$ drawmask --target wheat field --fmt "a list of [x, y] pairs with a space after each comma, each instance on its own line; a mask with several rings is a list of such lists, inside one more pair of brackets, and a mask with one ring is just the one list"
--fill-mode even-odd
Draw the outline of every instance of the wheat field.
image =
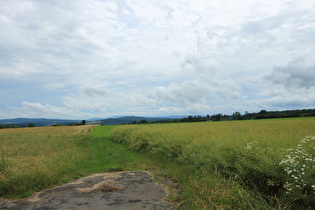
[[88, 133], [90, 133], [92, 126], [68, 126], [64, 127], [46, 127], [24, 128], [0, 129], [0, 188], [1, 190], [0, 195], [5, 195], [13, 192], [17, 195], [22, 196], [27, 193], [28, 189], [33, 190], [42, 189], [50, 185], [60, 183], [60, 176], [69, 173], [86, 160], [86, 154], [85, 147], [88, 143]]
[[[189, 182], [185, 184], [189, 195], [192, 206], [196, 205], [203, 208], [207, 206], [218, 206], [222, 208], [234, 208], [238, 206], [249, 208], [267, 208], [264, 204], [254, 207], [252, 203], [265, 203], [265, 199], [260, 199], [268, 197], [268, 205], [274, 202], [275, 208], [283, 208], [290, 205], [296, 200], [306, 205], [315, 201], [314, 195], [315, 191], [313, 174], [315, 174], [315, 138], [307, 138], [306, 144], [300, 141], [307, 136], [315, 136], [315, 118], [297, 118], [291, 119], [256, 120], [191, 123], [136, 125], [127, 125], [116, 127], [111, 134], [111, 140], [128, 145], [130, 149], [146, 153], [155, 157], [162, 157], [164, 162], [174, 162], [173, 168], [179, 167], [183, 168], [179, 179], [186, 174], [190, 174]], [[297, 185], [297, 180], [292, 181], [290, 172], [295, 171], [295, 177], [300, 180], [301, 186]], [[299, 186], [289, 192], [287, 186], [294, 186]], [[225, 197], [216, 192], [223, 192], [230, 196]], [[292, 163], [291, 165], [279, 164], [283, 162]], [[300, 154], [300, 157], [293, 157], [292, 154]], [[260, 196], [253, 200], [256, 195]]]

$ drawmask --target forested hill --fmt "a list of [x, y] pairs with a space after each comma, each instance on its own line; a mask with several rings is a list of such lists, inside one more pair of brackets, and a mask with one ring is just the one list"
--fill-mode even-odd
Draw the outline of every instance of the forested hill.
[[22, 118], [8, 119], [0, 120], [0, 128], [4, 128], [25, 127], [41, 127], [48, 126], [75, 125], [79, 125], [83, 124], [83, 121], [87, 124], [94, 124], [113, 125], [130, 124], [136, 122], [141, 122], [146, 123], [156, 121], [160, 121], [165, 120], [172, 119], [172, 117], [146, 117], [128, 116], [124, 116], [126, 117], [110, 118], [97, 120], [68, 120], [56, 119], [34, 118]]
[[237, 111], [235, 112], [231, 115], [221, 114], [222, 113], [217, 114], [201, 116], [200, 115], [196, 116], [190, 116], [179, 119], [175, 119], [163, 121], [159, 121], [162, 123], [177, 122], [189, 122], [210, 121], [215, 121], [236, 120], [244, 120], [263, 119], [282, 118], [303, 117], [310, 117], [315, 116], [315, 109], [304, 109], [302, 110], [295, 110], [275, 111], [271, 111], [261, 110], [260, 112], [256, 113], [252, 113], [246, 112], [243, 114]]
[[315, 116], [315, 109], [305, 109], [301, 110], [294, 110], [276, 111], [271, 111], [261, 110], [260, 112], [256, 113], [245, 113], [244, 116], [245, 118], [254, 119], [260, 119], [277, 118], [281, 118], [300, 117], [308, 117]]
[[143, 125], [145, 123], [159, 121], [169, 120], [172, 118], [166, 117], [147, 117], [129, 116], [124, 116], [126, 117], [112, 118], [104, 119], [96, 121], [93, 122], [96, 123], [106, 125], [114, 125], [129, 124], [138, 122], [141, 123], [142, 121]]
[[19, 127], [32, 127], [36, 126], [38, 127], [49, 126], [57, 124], [67, 125], [75, 123], [80, 121], [72, 120], [55, 119], [37, 118], [17, 118], [13, 119], [6, 119], [0, 120], [0, 128]]
[[306, 117], [315, 116], [315, 109], [305, 109], [301, 110], [295, 110], [275, 111], [271, 111], [261, 110], [260, 112], [254, 113], [245, 112], [244, 115], [237, 111], [231, 114], [233, 115], [220, 114], [222, 113], [210, 115], [187, 116], [183, 117], [184, 116], [154, 117], [149, 117], [127, 116], [114, 118], [110, 118], [97, 120], [70, 120], [56, 119], [34, 118], [20, 118], [0, 120], [0, 128], [25, 127], [31, 127], [38, 126], [36, 127], [59, 125], [71, 125], [92, 124], [112, 125], [131, 124], [161, 123], [184, 122], [214, 121], [233, 120], [239, 120], [262, 119], [279, 118], [302, 117]]

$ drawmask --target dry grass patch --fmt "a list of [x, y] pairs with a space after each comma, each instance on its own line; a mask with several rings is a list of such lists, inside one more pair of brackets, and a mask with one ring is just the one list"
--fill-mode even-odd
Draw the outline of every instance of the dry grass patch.
[[77, 167], [80, 163], [86, 159], [86, 153], [84, 145], [87, 145], [87, 135], [91, 130], [93, 126], [66, 126], [64, 127], [38, 127], [32, 128], [0, 129], [0, 163], [6, 167], [0, 167], [0, 195], [22, 193], [43, 188], [49, 185], [60, 182], [60, 177]]

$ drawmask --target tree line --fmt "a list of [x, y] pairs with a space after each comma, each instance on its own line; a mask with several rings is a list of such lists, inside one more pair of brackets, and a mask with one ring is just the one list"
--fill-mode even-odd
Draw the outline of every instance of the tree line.
[[[256, 113], [255, 112], [251, 113], [247, 112], [247, 111], [243, 114], [237, 111], [229, 115], [219, 113], [217, 114], [201, 116], [200, 115], [194, 116], [191, 115], [183, 118], [177, 119], [170, 119], [155, 121], [149, 121], [144, 119], [139, 121], [134, 121], [128, 124], [138, 124], [161, 123], [170, 123], [191, 122], [214, 121], [242, 120], [266, 119], [277, 118], [305, 117], [310, 117], [315, 116], [315, 109], [305, 109], [301, 110], [296, 110], [274, 111], [270, 111], [262, 110]], [[0, 129], [7, 128], [32, 127], [37, 127], [33, 122], [28, 124], [0, 124]], [[68, 123], [67, 126], [72, 126], [85, 125], [87, 120], [82, 120], [81, 122]], [[53, 126], [63, 126], [61, 123], [50, 125]], [[122, 123], [125, 124], [127, 123]]]
[[315, 109], [304, 109], [302, 110], [295, 110], [275, 111], [271, 111], [261, 110], [260, 112], [254, 113], [256, 112], [251, 113], [247, 112], [247, 111], [243, 114], [237, 111], [235, 112], [231, 115], [221, 114], [222, 113], [217, 114], [201, 116], [200, 115], [194, 116], [191, 115], [183, 118], [177, 119], [172, 119], [164, 120], [149, 122], [146, 120], [142, 120], [138, 122], [136, 121], [135, 121], [130, 124], [138, 124], [159, 123], [170, 123], [191, 122], [213, 121], [218, 121], [239, 120], [245, 120], [264, 119], [281, 118], [302, 117], [310, 117], [315, 116]]
[[[34, 123], [29, 123], [27, 124], [0, 124], [0, 129], [10, 128], [14, 128], [29, 127], [36, 127], [36, 124]], [[81, 122], [69, 123], [64, 126], [75, 126], [84, 125], [86, 124], [86, 120], [82, 120]], [[50, 125], [52, 126], [63, 126], [63, 124], [59, 123], [55, 123], [55, 124]]]
[[18, 125], [6, 124], [0, 124], [0, 129], [11, 128], [18, 128], [19, 126]]

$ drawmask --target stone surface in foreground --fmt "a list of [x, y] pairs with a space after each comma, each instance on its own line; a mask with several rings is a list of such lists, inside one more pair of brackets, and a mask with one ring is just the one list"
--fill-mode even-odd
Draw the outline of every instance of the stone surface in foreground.
[[122, 209], [126, 210], [129, 209], [172, 209], [172, 204], [164, 200], [166, 196], [165, 190], [162, 186], [155, 183], [148, 172], [140, 171], [130, 171], [126, 172], [123, 172], [96, 174], [74, 181], [64, 185], [42, 191], [28, 198], [19, 200], [12, 201], [6, 200], [0, 201], [0, 209], [20, 210], [29, 209], [39, 210], [44, 208], [45, 210], [52, 209], [106, 209], [110, 210], [113, 209], [117, 210]]

